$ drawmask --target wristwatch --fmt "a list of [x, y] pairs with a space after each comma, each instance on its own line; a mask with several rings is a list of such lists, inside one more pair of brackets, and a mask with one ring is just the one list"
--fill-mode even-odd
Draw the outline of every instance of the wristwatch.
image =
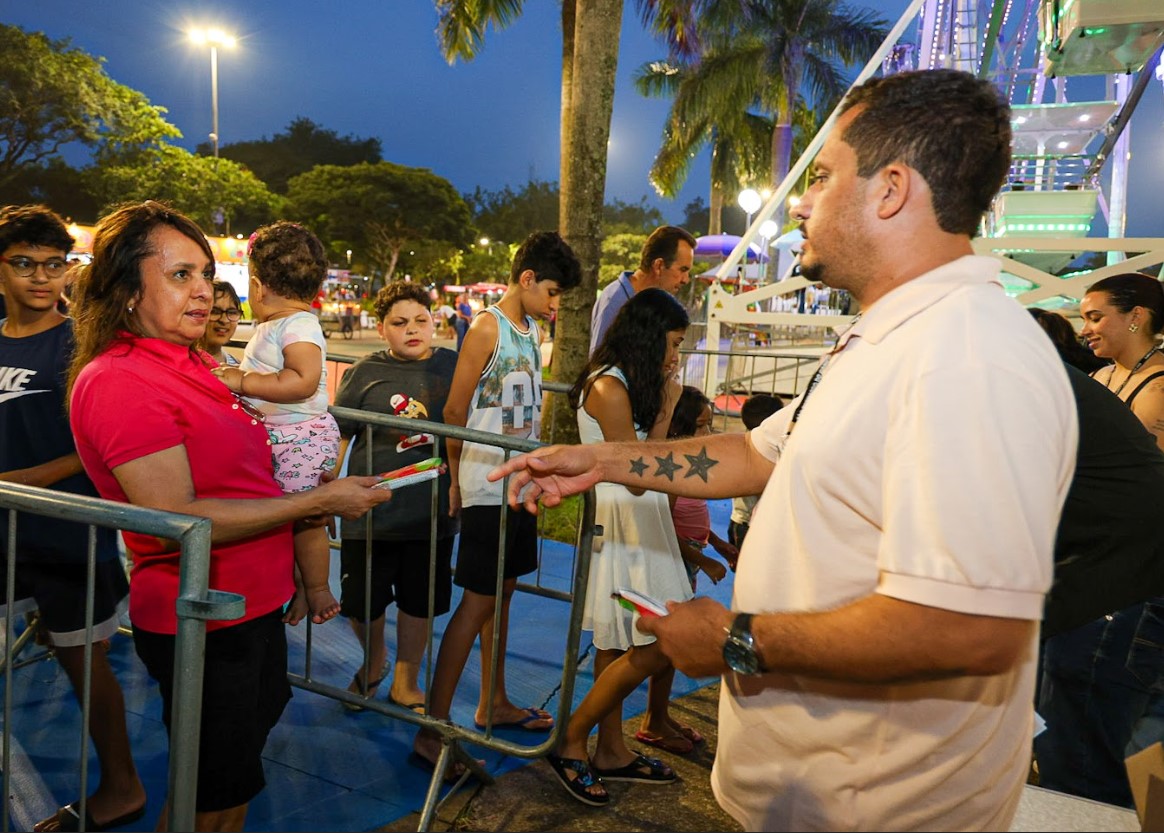
[[741, 613], [736, 616], [730, 629], [722, 651], [725, 662], [732, 671], [745, 675], [756, 675], [764, 672], [751, 629], [753, 613]]

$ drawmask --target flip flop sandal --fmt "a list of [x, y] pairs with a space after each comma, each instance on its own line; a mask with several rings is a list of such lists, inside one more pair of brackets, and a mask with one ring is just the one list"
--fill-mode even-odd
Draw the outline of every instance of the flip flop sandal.
[[[384, 670], [381, 671], [381, 676], [365, 685], [361, 683], [360, 676], [363, 669], [362, 666], [353, 676], [352, 680], [347, 689], [351, 693], [370, 699], [374, 697], [384, 678]], [[342, 701], [343, 706], [350, 711], [357, 712], [366, 710], [362, 705]]]
[[666, 736], [654, 735], [641, 730], [635, 733], [635, 740], [648, 745], [675, 754], [683, 755], [691, 753], [695, 747], [692, 740], [681, 733]]
[[[597, 795], [591, 793], [587, 790], [595, 785], [602, 787], [602, 781], [595, 774], [587, 760], [561, 757], [550, 753], [545, 757], [558, 780], [573, 798], [590, 806], [604, 806], [611, 800], [604, 788], [602, 793]], [[571, 778], [567, 775], [567, 771], [574, 771], [575, 777]]]
[[694, 744], [699, 744], [704, 742], [704, 737], [694, 727], [683, 725], [678, 728], [679, 733]]
[[612, 769], [603, 769], [596, 766], [592, 766], [593, 773], [603, 780], [656, 784], [662, 784], [673, 783], [678, 777], [671, 768], [658, 759], [650, 758], [637, 753], [635, 760], [625, 766]]
[[425, 705], [424, 700], [412, 703], [405, 703], [393, 697], [390, 690], [387, 698], [388, 702], [398, 707], [413, 711], [417, 714], [421, 715], [425, 715]]
[[[493, 728], [515, 728], [533, 732], [548, 732], [553, 729], [554, 721], [553, 717], [543, 710], [532, 707], [528, 707], [521, 710], [526, 716], [518, 720], [505, 722], [497, 721], [493, 722]], [[485, 723], [475, 721], [475, 726], [482, 731], [487, 728]], [[548, 726], [541, 725], [535, 726], [530, 724], [549, 722]]]
[[[80, 802], [76, 801], [59, 809], [56, 815], [37, 824], [33, 829], [40, 830], [46, 823], [56, 820], [57, 826], [52, 830], [61, 831], [79, 831], [81, 827], [81, 819], [78, 809]], [[145, 815], [146, 807], [144, 803], [141, 807], [101, 824], [97, 823], [86, 808], [84, 830], [89, 831], [105, 831], [123, 827], [139, 820]]]

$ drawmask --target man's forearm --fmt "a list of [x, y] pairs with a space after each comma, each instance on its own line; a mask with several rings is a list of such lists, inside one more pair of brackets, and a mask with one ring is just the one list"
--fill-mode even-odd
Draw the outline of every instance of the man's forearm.
[[707, 437], [695, 437], [671, 441], [608, 443], [596, 446], [604, 481], [682, 496], [717, 499], [761, 493], [772, 471], [773, 464], [753, 449], [745, 434], [724, 434]]

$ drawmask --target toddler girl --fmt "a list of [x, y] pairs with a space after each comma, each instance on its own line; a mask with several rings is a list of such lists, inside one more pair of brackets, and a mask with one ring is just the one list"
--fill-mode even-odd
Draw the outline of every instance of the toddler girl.
[[[327, 275], [327, 261], [322, 243], [309, 230], [295, 223], [279, 222], [260, 228], [251, 238], [249, 247], [250, 303], [257, 325], [239, 368], [221, 367], [213, 370], [233, 392], [240, 394], [263, 415], [274, 457], [275, 476], [285, 492], [303, 491], [319, 484], [322, 473], [336, 467], [340, 434], [335, 421], [329, 413], [326, 386], [326, 340], [311, 305]], [[309, 611], [316, 624], [332, 619], [341, 609], [328, 584], [330, 551], [326, 528], [312, 527], [295, 531], [296, 594], [283, 620], [295, 626]]]

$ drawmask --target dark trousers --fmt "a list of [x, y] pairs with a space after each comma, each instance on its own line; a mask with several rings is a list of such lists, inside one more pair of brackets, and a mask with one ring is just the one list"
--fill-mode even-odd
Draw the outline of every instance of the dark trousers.
[[1111, 804], [1132, 807], [1133, 803], [1124, 765], [1125, 750], [1138, 720], [1143, 716], [1153, 691], [1161, 684], [1164, 655], [1164, 597], [1107, 615], [1073, 630], [1052, 637], [1043, 642], [1043, 670], [1038, 709], [1048, 728], [1034, 739], [1040, 786]]

